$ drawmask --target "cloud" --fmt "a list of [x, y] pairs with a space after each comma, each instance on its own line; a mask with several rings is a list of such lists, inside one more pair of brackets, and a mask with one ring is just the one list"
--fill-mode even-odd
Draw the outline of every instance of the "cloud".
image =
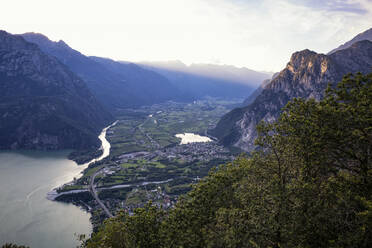
[[[371, 27], [371, 1], [367, 0], [361, 1], [356, 1], [352, 0], [346, 1], [314, 0], [310, 1], [304, 0], [300, 1], [284, 0], [264, 0], [257, 4], [252, 4], [252, 1], [223, 1], [219, 7], [220, 10], [228, 13], [235, 13], [234, 20], [238, 24], [235, 30], [230, 32], [240, 33], [239, 38], [244, 44], [244, 48], [240, 49], [242, 56], [246, 55], [247, 63], [254, 68], [264, 68], [274, 70], [279, 70], [284, 67], [290, 56], [293, 52], [307, 48], [314, 50], [318, 52], [325, 53], [329, 51], [350, 39], [357, 34]], [[216, 5], [216, 1], [209, 2]], [[230, 3], [233, 6], [229, 6], [226, 2]]]
[[315, 9], [320, 9], [330, 11], [355, 13], [358, 14], [365, 14], [368, 12], [362, 5], [360, 1], [348, 0], [291, 0], [291, 2], [295, 4], [295, 3], [300, 4], [307, 7]]
[[307, 48], [325, 53], [350, 39], [357, 34], [369, 28], [372, 22], [372, 5], [370, 0], [258, 0], [161, 0], [154, 1], [138, 0], [109, 0], [105, 1], [95, 0], [66, 1], [44, 0], [23, 1], [2, 0], [2, 8], [0, 12], [0, 28], [15, 33], [34, 31], [43, 33], [54, 40], [62, 39], [74, 48], [88, 55], [106, 56], [116, 59], [137, 61], [146, 60], [170, 60], [179, 59], [187, 63], [198, 62], [214, 62], [219, 61], [224, 64], [231, 64], [259, 70], [277, 71], [283, 68], [293, 52]]

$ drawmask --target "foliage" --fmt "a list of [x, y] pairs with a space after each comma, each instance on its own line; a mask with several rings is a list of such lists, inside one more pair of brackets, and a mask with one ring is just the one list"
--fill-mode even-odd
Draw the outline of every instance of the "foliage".
[[100, 231], [89, 240], [84, 242], [83, 246], [88, 248], [99, 247], [126, 248], [129, 247], [141, 247], [145, 248], [156, 247], [160, 247], [160, 239], [156, 238], [160, 236], [160, 229], [161, 221], [165, 212], [159, 209], [150, 202], [143, 208], [139, 208], [135, 210], [133, 215], [130, 215], [126, 212], [121, 212], [114, 218], [106, 220]]
[[261, 148], [249, 157], [241, 156], [235, 161], [210, 172], [209, 176], [201, 181], [166, 214], [150, 204], [143, 209], [139, 209], [131, 216], [123, 213], [108, 221], [85, 245], [90, 248], [97, 247], [369, 247], [372, 243], [372, 75], [351, 74], [344, 77], [337, 87], [327, 89], [324, 99], [318, 102], [312, 100], [294, 99], [287, 104], [278, 120], [271, 123], [262, 123], [258, 126], [259, 136], [256, 142]]
[[30, 247], [22, 246], [24, 245], [20, 246], [16, 245], [15, 244], [7, 243], [1, 246], [3, 247], [0, 248], [28, 248]]

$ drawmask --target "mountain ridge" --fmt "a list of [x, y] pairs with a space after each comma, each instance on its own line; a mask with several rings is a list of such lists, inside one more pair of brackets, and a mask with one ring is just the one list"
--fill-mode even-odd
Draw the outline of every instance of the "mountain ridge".
[[215, 129], [210, 130], [211, 135], [219, 138], [220, 142], [227, 146], [235, 146], [247, 151], [252, 151], [255, 147], [254, 142], [256, 135], [256, 125], [262, 120], [269, 122], [275, 120], [278, 116], [282, 107], [292, 98], [299, 97], [307, 99], [312, 98], [317, 100], [321, 99], [327, 86], [330, 83], [334, 84], [341, 80], [345, 74], [358, 72], [367, 73], [371, 71], [372, 67], [372, 42], [364, 40], [356, 43], [346, 49], [340, 50], [330, 55], [318, 54], [307, 49], [294, 53], [286, 67], [269, 83], [251, 104], [238, 110], [234, 110], [229, 113], [220, 120]]
[[0, 31], [0, 134], [0, 149], [85, 149], [98, 148], [100, 144], [97, 136], [102, 128], [113, 120], [112, 116], [107, 112], [90, 92], [83, 81], [55, 58], [43, 53], [37, 45], [26, 41], [22, 37], [10, 34], [4, 31]]
[[197, 64], [186, 65], [180, 61], [168, 61], [166, 62], [142, 62], [138, 64], [144, 67], [157, 72], [165, 77], [183, 92], [187, 92], [195, 97], [199, 98], [207, 96], [231, 98], [247, 98], [263, 80], [271, 77], [271, 74], [259, 72], [245, 68], [240, 68], [229, 65]]
[[[97, 61], [97, 57], [89, 57], [70, 47], [63, 41], [56, 42], [52, 41], [44, 35], [35, 33], [27, 33], [20, 35], [27, 40], [36, 44], [45, 52], [50, 55], [54, 56], [67, 66], [78, 75], [86, 82], [88, 87], [97, 98], [114, 113], [116, 108], [124, 108], [144, 105], [148, 105], [174, 99], [183, 96], [172, 85], [166, 78], [158, 74], [154, 76], [154, 72], [142, 68], [133, 64], [123, 65], [122, 63], [110, 60], [111, 68], [106, 61], [109, 59], [100, 58], [103, 60]], [[112, 68], [120, 66], [127, 74], [117, 73], [116, 69]], [[158, 92], [164, 92], [157, 97], [154, 98], [153, 91]], [[143, 92], [139, 93], [142, 88]]]
[[345, 49], [349, 47], [355, 43], [359, 41], [366, 40], [372, 41], [372, 28], [369, 29], [357, 35], [352, 39], [348, 41], [336, 48], [332, 50], [328, 53], [328, 55], [333, 53], [337, 51]]

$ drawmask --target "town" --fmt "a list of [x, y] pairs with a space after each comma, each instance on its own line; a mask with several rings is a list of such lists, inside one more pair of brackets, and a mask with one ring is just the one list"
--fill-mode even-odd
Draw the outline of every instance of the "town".
[[213, 137], [204, 138], [207, 142], [196, 142], [196, 140], [182, 144], [181, 139], [176, 137], [177, 133], [194, 132], [193, 137], [204, 137], [197, 134], [207, 135], [207, 129], [214, 125], [220, 116], [230, 109], [234, 102], [225, 102], [212, 99], [203, 101], [199, 101], [192, 104], [185, 104], [172, 102], [162, 105], [158, 104], [132, 112], [128, 110], [122, 110], [125, 115], [118, 120], [117, 124], [107, 131], [107, 138], [111, 145], [111, 152], [109, 157], [90, 165], [84, 172], [82, 176], [58, 189], [54, 198], [55, 200], [73, 203], [92, 213], [92, 224], [96, 229], [106, 218], [114, 215], [119, 211], [127, 211], [130, 215], [134, 209], [142, 206], [150, 201], [154, 204], [164, 209], [172, 208], [176, 203], [179, 197], [189, 191], [195, 183], [207, 175], [210, 169], [232, 161], [238, 153], [233, 153], [228, 149], [219, 144]]

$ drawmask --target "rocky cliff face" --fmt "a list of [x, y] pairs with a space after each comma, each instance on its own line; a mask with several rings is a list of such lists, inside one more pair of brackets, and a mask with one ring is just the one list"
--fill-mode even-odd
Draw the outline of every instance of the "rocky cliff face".
[[107, 112], [90, 92], [83, 81], [55, 58], [47, 55], [40, 50], [37, 45], [27, 42], [21, 37], [0, 31], [0, 149], [35, 149], [90, 148], [100, 145], [97, 136], [102, 128], [112, 121], [112, 116]]
[[250, 151], [254, 149], [254, 141], [256, 137], [256, 125], [262, 120], [271, 121], [278, 117], [282, 108], [290, 99], [298, 97], [307, 99], [314, 98], [319, 100], [323, 95], [328, 84], [334, 84], [341, 80], [344, 74], [357, 72], [368, 73], [372, 71], [372, 42], [364, 40], [356, 43], [346, 49], [337, 51], [329, 55], [319, 54], [309, 50], [304, 50], [293, 54], [285, 69], [280, 72], [263, 90], [249, 106], [239, 109], [235, 109], [222, 118], [211, 134], [219, 138], [224, 145], [231, 146], [236, 146], [246, 151]]

